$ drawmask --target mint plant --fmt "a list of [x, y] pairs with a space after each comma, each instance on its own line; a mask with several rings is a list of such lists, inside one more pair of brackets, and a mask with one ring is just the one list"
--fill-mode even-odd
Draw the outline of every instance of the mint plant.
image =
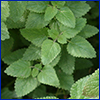
[[[99, 83], [98, 85], [99, 79], [99, 69], [95, 71], [92, 75], [89, 75], [79, 80], [75, 83], [74, 75], [74, 71], [81, 69], [85, 69], [90, 68], [93, 64], [90, 59], [96, 58], [96, 50], [87, 39], [94, 36], [99, 32], [98, 28], [88, 23], [88, 18], [86, 18], [89, 11], [92, 7], [88, 2], [84, 1], [1, 1], [1, 57], [2, 63], [5, 63], [6, 68], [2, 69], [7, 76], [15, 77], [13, 78], [14, 84], [13, 92], [9, 90], [9, 85], [3, 88], [1, 94], [2, 99], [22, 98], [26, 96], [28, 97], [40, 99], [58, 99], [57, 95], [46, 95], [46, 87], [50, 86], [59, 90], [67, 91], [70, 96], [69, 99], [74, 99], [99, 98]], [[5, 97], [4, 93], [8, 93], [9, 97]], [[41, 95], [37, 94], [40, 90]], [[95, 85], [95, 89], [91, 87]], [[81, 89], [78, 91], [79, 87]]]

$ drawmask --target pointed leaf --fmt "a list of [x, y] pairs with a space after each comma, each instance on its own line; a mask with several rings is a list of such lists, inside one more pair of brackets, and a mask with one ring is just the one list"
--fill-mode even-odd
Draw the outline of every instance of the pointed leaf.
[[65, 45], [62, 50], [62, 55], [60, 60], [58, 64], [59, 66], [62, 70], [64, 72], [67, 74], [71, 75], [73, 72], [75, 64], [75, 58], [67, 53], [67, 51], [65, 47]]
[[66, 1], [51, 1], [51, 3], [53, 6], [57, 6], [57, 8], [60, 8], [64, 6], [65, 2]]
[[45, 28], [43, 29], [21, 29], [20, 32], [21, 30], [21, 35], [26, 39], [35, 45], [39, 47], [40, 47], [43, 41], [47, 39], [47, 29]]
[[66, 38], [71, 38], [78, 34], [82, 29], [85, 25], [86, 23], [86, 19], [84, 18], [77, 18], [76, 20], [76, 24], [75, 28], [70, 28], [65, 26], [61, 24], [60, 27], [60, 29], [63, 33]]
[[56, 43], [51, 40], [48, 39], [44, 41], [42, 45], [41, 56], [42, 62], [44, 65], [48, 64], [54, 60], [60, 52], [61, 50], [61, 49], [58, 43]]
[[47, 21], [51, 20], [57, 13], [58, 11], [56, 7], [50, 7], [52, 6], [48, 7], [47, 8], [45, 12], [44, 19]]
[[83, 2], [79, 1], [67, 1], [67, 6], [71, 9], [75, 16], [76, 17], [80, 17], [84, 15], [90, 10], [90, 6], [86, 3], [82, 1]]
[[9, 17], [15, 22], [16, 22], [20, 19], [24, 12], [26, 8], [27, 2], [28, 1], [16, 1], [12, 2], [14, 1], [9, 1], [10, 15]]
[[23, 55], [23, 59], [26, 60], [30, 60], [28, 61], [40, 59], [41, 48], [37, 47], [32, 44], [26, 49], [26, 50], [24, 54]]
[[35, 28], [39, 29], [44, 27], [48, 25], [49, 23], [49, 21], [45, 21], [44, 16], [44, 14], [37, 14], [39, 13], [30, 12], [30, 13], [27, 20], [26, 24], [26, 28]]
[[13, 52], [6, 56], [1, 60], [5, 61], [3, 62], [9, 65], [18, 60], [22, 58], [24, 53], [26, 49], [24, 48], [25, 49], [20, 49]]
[[99, 69], [97, 69], [90, 77], [86, 83], [83, 90], [83, 95], [84, 95], [88, 97], [97, 97], [99, 100]]
[[47, 65], [45, 66], [44, 67], [40, 73], [39, 73], [38, 77], [38, 81], [41, 83], [53, 86], [59, 86], [59, 81], [56, 74], [55, 70], [53, 69], [54, 68], [49, 65]]
[[32, 77], [29, 77], [24, 79], [20, 78], [17, 78], [15, 82], [15, 90], [18, 97], [20, 97], [26, 95], [32, 91], [36, 88], [38, 83], [37, 81], [38, 80]]
[[1, 40], [4, 41], [5, 39], [9, 39], [10, 38], [9, 33], [7, 27], [4, 22], [1, 22]]
[[28, 10], [33, 11], [39, 13], [43, 13], [48, 5], [49, 3], [49, 1], [38, 1], [40, 2], [36, 1], [28, 1], [27, 8]]
[[94, 49], [90, 43], [82, 37], [78, 36], [77, 36], [73, 38], [72, 39], [69, 43], [67, 47], [68, 53], [76, 57], [90, 58], [92, 58], [96, 57], [96, 53]]
[[93, 36], [99, 32], [99, 30], [95, 27], [90, 25], [86, 25], [79, 34], [81, 36], [85, 38], [88, 38]]
[[20, 60], [17, 61], [13, 63], [8, 67], [6, 69], [4, 72], [8, 75], [15, 77], [25, 78], [29, 77], [31, 73], [30, 62], [26, 61], [20, 59]]
[[61, 8], [59, 12], [58, 12], [56, 16], [57, 20], [63, 24], [63, 25], [73, 28], [75, 27], [75, 19], [74, 15], [71, 10], [67, 7], [62, 7], [64, 8]]

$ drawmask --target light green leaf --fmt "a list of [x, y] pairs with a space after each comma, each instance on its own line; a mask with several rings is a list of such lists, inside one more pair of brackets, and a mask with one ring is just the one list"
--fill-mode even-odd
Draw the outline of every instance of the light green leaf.
[[36, 45], [31, 44], [26, 50], [24, 54], [23, 55], [23, 59], [26, 60], [30, 60], [28, 61], [40, 59], [40, 54], [41, 56], [40, 52], [41, 54], [41, 48], [34, 46]]
[[49, 3], [49, 1], [28, 1], [27, 8], [28, 10], [33, 11], [39, 13], [43, 13], [48, 5]]
[[11, 38], [4, 41], [1, 41], [1, 59], [7, 55], [10, 54], [11, 50], [13, 46], [14, 41], [13, 38]]
[[29, 77], [24, 79], [20, 78], [17, 78], [15, 82], [15, 90], [18, 97], [20, 97], [26, 95], [32, 91], [36, 88], [38, 84], [37, 79], [32, 77]]
[[7, 27], [4, 22], [1, 22], [1, 40], [4, 41], [5, 39], [9, 39], [10, 38], [9, 33]]
[[79, 34], [81, 36], [85, 38], [88, 38], [93, 36], [99, 32], [99, 30], [95, 27], [96, 26], [86, 25]]
[[75, 66], [75, 70], [84, 69], [89, 68], [93, 66], [93, 63], [89, 60], [80, 58], [76, 58]]
[[60, 60], [58, 64], [58, 65], [62, 70], [64, 73], [71, 75], [73, 72], [75, 64], [75, 58], [67, 53], [67, 51], [65, 45], [62, 49], [62, 55]]
[[56, 43], [53, 41], [48, 39], [44, 41], [42, 45], [41, 55], [42, 63], [45, 65], [50, 63], [56, 58], [59, 53], [60, 53], [61, 49], [58, 43]]
[[[85, 85], [85, 84], [87, 81], [89, 77], [89, 76], [82, 78], [74, 83], [71, 88], [70, 95], [71, 95], [71, 99], [85, 99], [86, 97], [82, 95], [82, 91]], [[88, 99], [88, 98], [87, 97], [87, 99]]]
[[26, 49], [24, 48], [25, 49], [20, 49], [13, 52], [9, 54], [2, 59], [4, 62], [5, 63], [9, 65], [18, 60], [22, 58], [24, 53]]
[[17, 22], [21, 17], [26, 9], [27, 1], [9, 1], [10, 15], [9, 17], [15, 22]]
[[73, 28], [75, 27], [75, 19], [74, 15], [71, 10], [67, 7], [64, 7], [60, 9], [60, 12], [59, 10], [56, 16], [57, 20], [63, 24], [63, 25]]
[[77, 18], [76, 20], [76, 24], [75, 28], [70, 28], [65, 26], [61, 24], [60, 27], [60, 29], [63, 33], [66, 38], [71, 38], [78, 34], [82, 29], [85, 25], [86, 23], [86, 19], [84, 18]]
[[45, 96], [47, 97], [35, 98], [36, 99], [60, 99], [54, 96]]
[[27, 20], [26, 24], [26, 28], [35, 28], [39, 29], [44, 27], [48, 25], [49, 23], [49, 21], [45, 21], [44, 16], [44, 14], [37, 14], [39, 13], [30, 12], [30, 13]]
[[38, 77], [38, 81], [41, 83], [53, 86], [59, 86], [59, 81], [56, 74], [55, 70], [53, 69], [54, 68], [49, 65], [47, 65], [45, 66], [44, 67], [40, 73], [39, 73]]
[[39, 47], [40, 47], [43, 41], [47, 39], [48, 34], [47, 33], [47, 29], [45, 28], [41, 29], [21, 29], [20, 32], [21, 30], [21, 35], [26, 39], [35, 45]]
[[77, 17], [80, 17], [84, 15], [90, 10], [90, 6], [86, 3], [82, 1], [83, 2], [77, 1], [67, 1], [67, 5], [71, 10], [74, 14], [76, 18]]
[[4, 72], [8, 75], [15, 77], [26, 78], [30, 76], [31, 72], [30, 62], [19, 59], [19, 60], [13, 63], [8, 67], [6, 69]]
[[[70, 91], [70, 89], [72, 85], [74, 82], [73, 76], [71, 75], [65, 74], [65, 73], [60, 70], [62, 69], [57, 69], [59, 68], [56, 69], [58, 78], [60, 83], [60, 86], [57, 87], [60, 88]], [[57, 65], [57, 67], [58, 67], [58, 66]]]
[[57, 8], [60, 8], [64, 6], [65, 2], [66, 1], [51, 1], [51, 3], [53, 6], [57, 6]]
[[32, 73], [32, 77], [36, 77], [41, 69], [42, 68], [41, 64], [36, 64], [33, 68]]
[[6, 20], [9, 15], [9, 8], [8, 1], [1, 1], [1, 21], [6, 21]]
[[83, 91], [83, 95], [87, 96], [88, 97], [97, 97], [99, 100], [99, 69], [97, 69], [90, 77], [87, 81], [84, 87]]
[[55, 7], [49, 6], [51, 7], [47, 7], [47, 9], [46, 9], [44, 17], [45, 21], [49, 21], [50, 20], [56, 15], [58, 11], [56, 7]]
[[68, 53], [75, 57], [79, 57], [88, 58], [92, 58], [96, 57], [96, 53], [94, 49], [90, 43], [85, 39], [83, 37], [77, 36], [73, 38], [72, 39], [69, 43], [67, 47], [67, 49]]

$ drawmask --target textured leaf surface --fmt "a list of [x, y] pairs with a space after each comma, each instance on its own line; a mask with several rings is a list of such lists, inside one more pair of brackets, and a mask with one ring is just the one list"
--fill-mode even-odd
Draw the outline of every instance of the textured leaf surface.
[[11, 38], [4, 41], [1, 41], [1, 59], [10, 53], [13, 46], [14, 41], [13, 38]]
[[[60, 83], [59, 88], [61, 88], [69, 91], [71, 87], [74, 82], [73, 76], [71, 75], [66, 74], [59, 69], [57, 69], [57, 75]], [[57, 65], [57, 67], [58, 67], [58, 66]]]
[[35, 98], [36, 99], [59, 99], [57, 97], [53, 96], [45, 96], [47, 97]]
[[20, 19], [24, 12], [26, 8], [27, 2], [28, 1], [9, 1], [10, 15], [9, 17], [15, 22], [16, 22]]
[[97, 97], [99, 100], [99, 69], [95, 71], [90, 77], [86, 83], [83, 90], [83, 95], [87, 96], [88, 97]]
[[55, 70], [53, 69], [54, 68], [49, 65], [47, 65], [45, 66], [44, 67], [40, 73], [39, 73], [38, 77], [38, 81], [41, 83], [53, 86], [59, 86], [59, 81], [56, 74]]
[[38, 80], [32, 77], [29, 77], [24, 79], [20, 78], [17, 78], [15, 84], [15, 90], [18, 97], [20, 97], [26, 95], [32, 91], [36, 88], [38, 83], [37, 81]]
[[5, 39], [9, 39], [10, 38], [9, 33], [7, 27], [4, 22], [1, 22], [1, 40], [4, 41]]
[[40, 59], [40, 54], [41, 56], [40, 52], [41, 54], [41, 49], [40, 48], [35, 46], [36, 45], [31, 44], [26, 50], [24, 54], [23, 55], [23, 59], [26, 60], [30, 60], [28, 61]]
[[8, 1], [1, 1], [1, 21], [6, 21], [6, 19], [9, 15], [9, 8]]
[[56, 16], [57, 20], [63, 24], [63, 25], [73, 28], [75, 27], [75, 19], [74, 15], [71, 10], [67, 7], [62, 7], [64, 8], [61, 8], [59, 12], [58, 12]]
[[[70, 99], [85, 99], [85, 96], [82, 95], [82, 91], [85, 85], [85, 84], [87, 81], [89, 77], [87, 77], [89, 76], [85, 77], [79, 80], [72, 85], [71, 89], [70, 94], [72, 98]], [[88, 99], [88, 98], [87, 97], [87, 99]]]
[[65, 47], [65, 45], [62, 50], [62, 55], [60, 60], [58, 64], [59, 66], [63, 71], [64, 72], [67, 74], [71, 75], [73, 72], [75, 64], [75, 58], [67, 53], [67, 51]]
[[26, 39], [35, 45], [40, 47], [42, 43], [46, 38], [47, 40], [47, 29], [45, 28], [43, 29], [23, 29], [19, 31], [21, 31], [21, 35]]
[[45, 12], [44, 19], [47, 21], [51, 20], [57, 13], [58, 11], [56, 7], [50, 7], [52, 6], [48, 7], [47, 8]]
[[1, 60], [5, 61], [3, 62], [9, 65], [18, 60], [22, 58], [24, 53], [26, 49], [24, 48], [25, 49], [20, 49], [13, 52], [6, 56]]
[[89, 60], [80, 58], [76, 58], [75, 66], [75, 70], [84, 69], [89, 68], [93, 66], [93, 63]]
[[61, 50], [61, 49], [58, 43], [56, 43], [51, 40], [48, 39], [44, 41], [42, 45], [41, 56], [42, 62], [44, 65], [48, 64], [54, 60], [60, 52]]
[[90, 43], [82, 37], [78, 36], [77, 36], [73, 38], [70, 42], [67, 47], [68, 53], [76, 57], [90, 58], [96, 57], [96, 53], [94, 49]]
[[45, 27], [47, 24], [48, 26], [49, 21], [45, 21], [44, 16], [44, 14], [40, 14], [32, 12], [31, 12], [28, 17], [26, 24], [26, 28], [35, 28], [39, 29]]
[[51, 1], [51, 3], [53, 6], [57, 6], [57, 8], [60, 8], [64, 6], [65, 2], [66, 1]]
[[93, 36], [99, 32], [99, 30], [95, 27], [90, 25], [86, 25], [79, 34], [81, 36], [85, 38], [88, 38]]
[[86, 23], [86, 19], [84, 18], [77, 18], [76, 20], [76, 24], [75, 28], [70, 28], [65, 26], [61, 24], [60, 27], [60, 29], [63, 33], [66, 38], [71, 38], [78, 34], [82, 29], [85, 25]]
[[75, 16], [76, 17], [80, 17], [86, 14], [90, 9], [90, 7], [87, 3], [79, 1], [67, 1], [67, 6], [71, 9]]
[[44, 12], [49, 3], [49, 1], [28, 1], [27, 8], [28, 9], [31, 11], [38, 12], [36, 13], [40, 13]]
[[4, 72], [8, 75], [15, 77], [25, 78], [29, 77], [31, 73], [30, 62], [26, 61], [20, 59], [20, 60], [17, 61], [13, 63], [8, 67], [6, 69]]

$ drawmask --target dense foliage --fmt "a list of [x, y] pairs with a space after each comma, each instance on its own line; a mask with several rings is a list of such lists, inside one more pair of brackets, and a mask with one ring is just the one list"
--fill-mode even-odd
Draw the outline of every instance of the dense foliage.
[[99, 43], [98, 38], [98, 34], [99, 30], [98, 29], [99, 3], [94, 1], [36, 1], [1, 1], [1, 61], [2, 59], [1, 65], [2, 87], [1, 94], [1, 99], [14, 99], [12, 98], [20, 99], [33, 99], [37, 98], [44, 99], [68, 99], [66, 98], [73, 99], [91, 99], [91, 98], [95, 99], [99, 98], [99, 79], [98, 56], [98, 45]]

